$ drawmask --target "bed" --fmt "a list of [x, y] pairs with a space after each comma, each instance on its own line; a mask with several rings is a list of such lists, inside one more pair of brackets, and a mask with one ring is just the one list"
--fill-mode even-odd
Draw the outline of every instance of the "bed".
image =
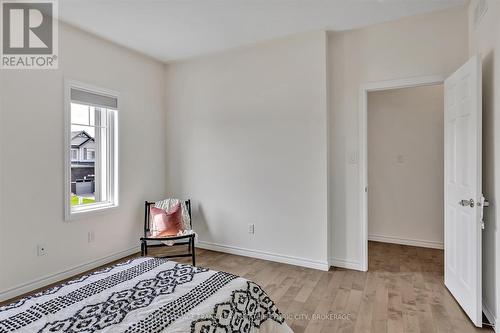
[[86, 332], [185, 332], [202, 333], [245, 332], [279, 333], [292, 332], [275, 304], [260, 286], [253, 282], [231, 274], [179, 263], [166, 259], [144, 257], [123, 262], [94, 272], [19, 300], [13, 303], [0, 307], [0, 332]]

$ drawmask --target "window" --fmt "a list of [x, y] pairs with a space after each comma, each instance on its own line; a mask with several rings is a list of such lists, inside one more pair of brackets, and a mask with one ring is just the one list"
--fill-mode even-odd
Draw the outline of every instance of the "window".
[[71, 160], [74, 161], [78, 160], [78, 149], [71, 149]]
[[88, 160], [95, 160], [95, 151], [94, 149], [90, 149], [86, 148], [85, 159]]
[[65, 183], [66, 187], [66, 216], [68, 220], [80, 214], [118, 206], [117, 161], [117, 143], [118, 101], [117, 94], [108, 92], [100, 89], [90, 88], [80, 84], [67, 83], [67, 147], [68, 155], [66, 163]]

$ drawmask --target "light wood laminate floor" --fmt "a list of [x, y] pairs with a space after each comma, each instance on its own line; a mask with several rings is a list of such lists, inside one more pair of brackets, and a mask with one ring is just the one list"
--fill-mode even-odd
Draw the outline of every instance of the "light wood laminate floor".
[[335, 268], [327, 272], [210, 251], [199, 250], [198, 265], [237, 274], [259, 283], [277, 303], [280, 309], [286, 316], [287, 322], [296, 333], [305, 332], [417, 332], [425, 333], [440, 332], [494, 332], [490, 329], [476, 329], [445, 287], [443, 281], [443, 250], [430, 249], [374, 242], [369, 242], [369, 272], [361, 272]]
[[[197, 251], [197, 265], [239, 275], [259, 283], [277, 304], [279, 308], [285, 315], [288, 325], [296, 332], [416, 332], [426, 333], [439, 332], [494, 332], [490, 329], [476, 329], [471, 323], [443, 284], [443, 251], [407, 246], [369, 242], [369, 272], [361, 272], [334, 268], [326, 272], [256, 259], [199, 249]], [[176, 261], [190, 263], [189, 259], [183, 258]], [[160, 254], [157, 249], [150, 254]]]

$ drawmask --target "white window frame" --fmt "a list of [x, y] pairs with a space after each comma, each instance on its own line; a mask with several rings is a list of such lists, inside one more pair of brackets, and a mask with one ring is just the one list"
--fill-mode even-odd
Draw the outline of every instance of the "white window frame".
[[118, 100], [118, 108], [120, 103], [119, 93], [111, 90], [102, 88], [76, 81], [65, 79], [64, 104], [64, 208], [65, 221], [72, 221], [78, 218], [100, 213], [119, 207], [119, 172], [118, 164], [119, 158], [118, 153], [119, 149], [118, 132], [118, 111], [109, 112], [108, 119], [109, 132], [108, 133], [108, 145], [109, 153], [107, 162], [109, 167], [108, 182], [107, 186], [108, 192], [108, 200], [104, 202], [99, 202], [78, 206], [71, 206], [71, 113], [71, 90], [72, 88], [114, 98]]

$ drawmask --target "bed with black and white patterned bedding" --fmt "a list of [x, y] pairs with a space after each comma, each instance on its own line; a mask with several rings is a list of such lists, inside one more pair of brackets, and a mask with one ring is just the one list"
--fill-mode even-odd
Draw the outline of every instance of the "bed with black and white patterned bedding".
[[260, 286], [248, 280], [228, 273], [214, 271], [159, 258], [137, 258], [85, 275], [0, 308], [0, 332], [86, 332], [205, 332], [262, 332], [285, 333], [292, 332], [274, 303], [267, 295]]

